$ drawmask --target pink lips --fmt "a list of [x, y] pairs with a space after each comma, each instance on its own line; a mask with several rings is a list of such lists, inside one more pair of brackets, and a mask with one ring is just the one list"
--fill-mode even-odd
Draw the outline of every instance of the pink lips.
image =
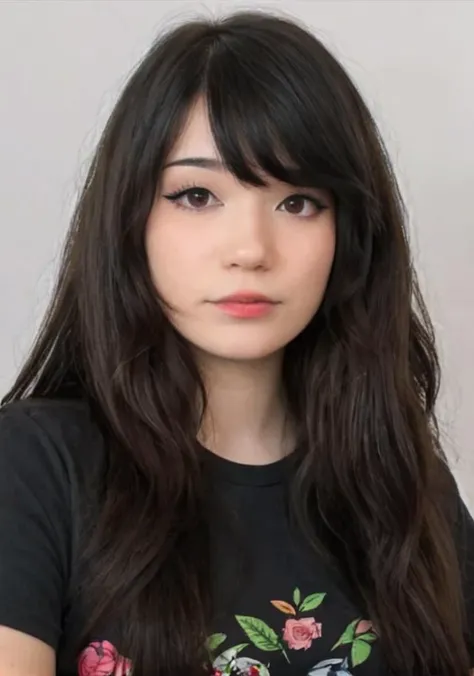
[[217, 307], [226, 314], [238, 318], [259, 318], [268, 315], [274, 308], [277, 303], [264, 295], [253, 292], [240, 292], [224, 297], [216, 302]]

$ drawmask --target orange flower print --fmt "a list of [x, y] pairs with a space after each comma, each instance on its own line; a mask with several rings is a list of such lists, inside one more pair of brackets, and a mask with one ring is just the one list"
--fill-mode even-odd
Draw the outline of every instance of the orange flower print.
[[316, 622], [314, 618], [303, 618], [299, 619], [287, 619], [283, 632], [283, 639], [287, 642], [290, 649], [299, 650], [303, 649], [307, 650], [311, 647], [313, 640], [321, 637], [322, 633], [322, 624]]

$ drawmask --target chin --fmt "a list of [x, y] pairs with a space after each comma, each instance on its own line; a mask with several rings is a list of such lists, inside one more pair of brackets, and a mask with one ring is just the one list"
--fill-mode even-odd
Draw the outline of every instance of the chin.
[[254, 344], [246, 343], [236, 344], [235, 342], [231, 344], [216, 344], [196, 345], [197, 349], [211, 358], [229, 361], [253, 361], [266, 359], [281, 352], [286, 345], [273, 341], [270, 343]]

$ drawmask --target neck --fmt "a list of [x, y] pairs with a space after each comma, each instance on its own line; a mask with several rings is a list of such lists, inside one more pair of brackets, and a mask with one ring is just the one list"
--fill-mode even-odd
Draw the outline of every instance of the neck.
[[281, 370], [283, 353], [279, 353], [264, 359], [248, 362], [221, 360], [202, 355], [199, 360], [208, 398], [208, 405], [199, 435], [200, 442], [216, 454], [236, 462], [258, 465], [271, 463], [280, 459], [293, 450], [289, 427], [286, 423], [286, 410], [282, 388]]

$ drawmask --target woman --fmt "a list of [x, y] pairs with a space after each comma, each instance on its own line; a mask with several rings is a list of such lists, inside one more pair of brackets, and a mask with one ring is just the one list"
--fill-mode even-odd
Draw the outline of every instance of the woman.
[[431, 325], [417, 285], [405, 233], [405, 213], [393, 172], [372, 118], [349, 77], [321, 43], [295, 22], [262, 13], [239, 13], [221, 20], [188, 22], [165, 35], [151, 49], [128, 82], [103, 133], [73, 219], [54, 296], [34, 349], [3, 402], [0, 418], [0, 626], [0, 673], [12, 676], [161, 676], [203, 674], [375, 676], [381, 674], [467, 676], [474, 663], [474, 528], [439, 443], [434, 409], [438, 386], [438, 363]]

